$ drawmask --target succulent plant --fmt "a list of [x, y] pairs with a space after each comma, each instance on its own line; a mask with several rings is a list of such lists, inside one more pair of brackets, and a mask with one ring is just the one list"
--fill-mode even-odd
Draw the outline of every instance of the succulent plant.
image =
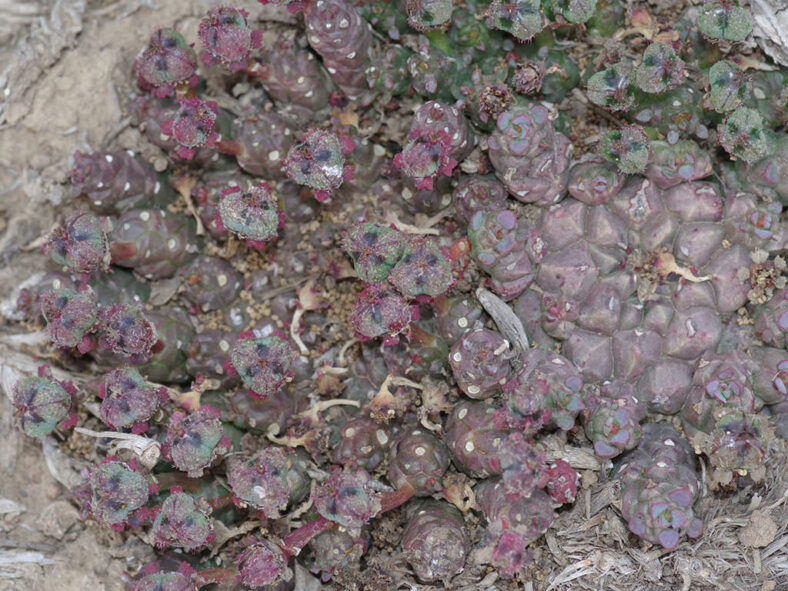
[[189, 551], [194, 551], [199, 549], [212, 541], [215, 536], [210, 516], [210, 508], [207, 502], [200, 498], [195, 498], [174, 487], [160, 508], [151, 530], [156, 546], [161, 548], [170, 547], [177, 547]]
[[500, 446], [497, 460], [500, 466], [501, 479], [507, 494], [528, 497], [538, 488], [544, 487], [546, 483], [546, 476], [545, 472], [546, 458], [541, 451], [525, 440], [523, 433], [513, 432], [507, 436]]
[[646, 174], [651, 179], [662, 189], [666, 189], [684, 182], [692, 181], [706, 177], [712, 173], [711, 159], [708, 153], [700, 148], [697, 143], [691, 140], [680, 140], [673, 144], [660, 141], [650, 142], [653, 157], [648, 167]]
[[185, 216], [168, 215], [164, 210], [130, 210], [114, 222], [110, 242], [110, 248], [113, 264], [133, 269], [147, 279], [159, 279], [171, 276], [190, 259], [197, 246], [196, 228], [193, 220]]
[[61, 289], [42, 293], [40, 299], [41, 312], [47, 322], [48, 330], [51, 339], [57, 346], [66, 348], [77, 347], [84, 353], [92, 348], [92, 344], [88, 335], [95, 327], [98, 321], [99, 310], [95, 295], [89, 287], [85, 286], [76, 291]]
[[209, 406], [203, 406], [188, 415], [180, 411], [174, 412], [170, 417], [167, 433], [167, 439], [164, 453], [171, 458], [173, 462], [178, 469], [188, 473], [192, 477], [198, 477], [219, 456], [229, 450], [229, 443], [224, 435], [219, 411]]
[[741, 106], [749, 95], [752, 85], [750, 76], [739, 68], [734, 62], [727, 60], [721, 60], [713, 65], [709, 70], [709, 84], [710, 88], [709, 97], [712, 107], [719, 112], [727, 112], [732, 111]]
[[580, 475], [574, 470], [568, 462], [562, 459], [558, 459], [548, 465], [545, 471], [545, 476], [546, 484], [544, 488], [545, 492], [550, 496], [555, 506], [573, 502], [576, 498], [580, 479]]
[[179, 270], [178, 275], [182, 282], [184, 299], [191, 304], [196, 313], [207, 312], [227, 308], [235, 299], [241, 291], [243, 284], [242, 277], [228, 261], [218, 257], [198, 256]]
[[191, 569], [183, 569], [190, 572], [182, 572], [178, 571], [170, 572], [146, 572], [145, 568], [139, 578], [130, 582], [129, 587], [131, 591], [152, 591], [156, 590], [167, 591], [195, 591], [198, 587], [192, 582], [191, 575], [192, 573]]
[[350, 100], [366, 103], [375, 97], [369, 90], [364, 73], [369, 62], [373, 46], [371, 28], [345, 0], [324, 0], [320, 2], [307, 2], [304, 14], [306, 37], [310, 45], [322, 58], [325, 66], [334, 82]]
[[486, 544], [492, 548], [490, 561], [505, 577], [512, 577], [532, 560], [531, 554], [526, 550], [526, 546], [546, 532], [553, 520], [553, 513], [549, 496], [538, 488], [528, 496], [508, 495], [501, 480], [489, 479], [477, 485], [475, 492], [476, 500], [487, 522], [486, 535]]
[[231, 357], [232, 366], [250, 390], [263, 398], [276, 392], [286, 383], [292, 379], [292, 366], [296, 358], [296, 353], [293, 347], [284, 337], [273, 333], [271, 336], [259, 338], [247, 338], [239, 339], [232, 348]]
[[288, 507], [303, 500], [309, 494], [309, 479], [307, 475], [307, 460], [302, 451], [270, 446], [260, 450], [247, 460], [235, 459], [229, 463], [227, 477], [232, 490], [240, 504], [261, 510], [267, 519], [278, 519]]
[[86, 481], [76, 492], [77, 497], [83, 500], [82, 512], [101, 524], [120, 530], [136, 520], [135, 512], [143, 508], [149, 498], [150, 486], [148, 481], [130, 465], [113, 458], [107, 458], [105, 461], [87, 470], [83, 476]]
[[578, 414], [586, 408], [581, 396], [583, 385], [583, 381], [573, 363], [562, 356], [538, 350], [530, 350], [521, 359], [521, 367], [504, 386], [508, 408], [516, 415], [527, 416], [538, 414], [542, 410], [549, 410], [549, 422], [566, 432], [573, 427]]
[[533, 281], [534, 260], [538, 260], [541, 253], [537, 250], [538, 244], [532, 242], [527, 226], [517, 216], [515, 212], [510, 210], [490, 211], [478, 210], [473, 216], [468, 227], [468, 237], [471, 243], [472, 255], [476, 261], [491, 277], [491, 286], [496, 293], [505, 299], [511, 299], [521, 294]]
[[277, 237], [279, 229], [283, 222], [276, 200], [269, 185], [264, 181], [246, 191], [238, 186], [232, 186], [223, 190], [218, 209], [221, 225], [234, 234], [244, 239], [252, 246], [261, 247]]
[[516, 199], [525, 203], [535, 203], [539, 205], [549, 205], [561, 199], [566, 188], [568, 162], [571, 146], [567, 137], [554, 130], [550, 113], [546, 107], [537, 104], [529, 107], [516, 107], [503, 112], [497, 118], [496, 128], [488, 140], [488, 155], [498, 177]]
[[72, 409], [73, 396], [77, 393], [75, 387], [67, 382], [59, 382], [51, 377], [46, 370], [41, 369], [38, 376], [28, 376], [21, 379], [14, 384], [12, 399], [15, 421], [22, 432], [31, 437], [40, 438], [50, 434], [58, 425], [67, 423]]
[[473, 150], [474, 138], [471, 130], [460, 111], [455, 107], [436, 101], [429, 101], [416, 110], [407, 141], [401, 152], [394, 157], [394, 164], [402, 169], [403, 174], [413, 179], [418, 189], [424, 188], [431, 189], [436, 178], [440, 175], [450, 176], [455, 166]]
[[494, 0], [488, 9], [486, 22], [489, 27], [510, 33], [520, 41], [528, 41], [540, 32], [546, 23], [541, 8], [541, 0], [515, 0], [507, 2], [500, 0]]
[[349, 229], [344, 239], [344, 247], [353, 261], [355, 271], [361, 280], [368, 283], [377, 283], [385, 280], [389, 275], [392, 269], [401, 258], [405, 250], [406, 240], [402, 234], [395, 229], [379, 224], [365, 222], [354, 226]]
[[283, 34], [278, 37], [271, 47], [265, 49], [250, 68], [250, 73], [261, 82], [267, 93], [276, 101], [284, 106], [300, 106], [313, 111], [317, 111], [328, 104], [330, 85], [327, 74], [312, 52], [299, 46], [290, 36]]
[[[675, 15], [659, 4], [604, 0], [263, 0], [265, 15], [217, 4], [185, 27], [156, 29], [134, 62], [126, 127], [89, 134], [103, 150], [74, 154], [57, 227], [36, 241], [52, 259], [0, 305], [11, 331], [5, 349], [29, 342], [12, 331], [45, 327], [60, 369], [21, 378], [11, 390], [14, 420], [21, 432], [55, 446], [71, 429], [95, 437], [97, 456], [117, 453], [84, 468], [85, 483], [72, 492], [86, 516], [115, 529], [144, 526], [156, 559], [133, 576], [133, 591], [193, 591], [206, 587], [287, 591], [314, 586], [304, 566], [330, 587], [475, 586], [477, 576], [545, 580], [554, 565], [541, 540], [561, 505], [564, 526], [574, 518], [583, 448], [594, 451], [621, 491], [619, 510], [633, 535], [668, 552], [702, 533], [695, 453], [711, 471], [708, 495], [774, 479], [774, 437], [788, 434], [788, 237], [782, 207], [788, 202], [787, 71], [750, 49], [754, 18], [737, 0], [706, 0]], [[80, 392], [59, 376], [85, 373]]]
[[103, 382], [99, 388], [99, 394], [102, 399], [100, 413], [102, 421], [113, 429], [131, 428], [133, 432], [138, 433], [144, 430], [147, 426], [146, 422], [156, 413], [161, 403], [168, 399], [166, 388], [147, 382], [137, 369], [131, 368], [114, 369], [104, 376]]
[[290, 581], [293, 577], [293, 571], [288, 565], [289, 560], [284, 551], [271, 541], [263, 539], [253, 543], [236, 557], [236, 564], [239, 582], [246, 587], [253, 589], [265, 588], [280, 583]]
[[558, 13], [571, 23], [586, 23], [594, 14], [597, 7], [597, 0], [552, 0], [550, 4], [553, 10]]
[[604, 160], [591, 159], [584, 162], [582, 161], [572, 166], [569, 173], [568, 190], [569, 194], [577, 200], [589, 205], [600, 205], [606, 202], [622, 189], [626, 176], [610, 163], [605, 163]]
[[486, 329], [479, 329], [467, 332], [454, 344], [449, 356], [449, 362], [458, 385], [465, 394], [472, 398], [486, 398], [500, 391], [501, 386], [506, 382], [511, 371], [510, 358], [510, 343], [497, 332]]
[[145, 316], [138, 306], [127, 304], [116, 304], [101, 308], [98, 314], [98, 341], [100, 346], [132, 364], [140, 364], [150, 360], [153, 349], [159, 340], [155, 327]]
[[701, 8], [697, 22], [699, 30], [705, 35], [713, 39], [722, 39], [732, 41], [742, 41], [751, 33], [753, 25], [753, 21], [749, 11], [741, 7], [733, 0], [707, 0]]
[[498, 211], [506, 209], [507, 193], [503, 184], [490, 177], [477, 175], [465, 175], [458, 183], [452, 192], [452, 201], [454, 208], [454, 216], [461, 223], [466, 224], [470, 222], [472, 216], [479, 210], [490, 211]]
[[170, 95], [179, 86], [183, 85], [194, 86], [197, 81], [197, 57], [194, 51], [179, 32], [173, 29], [162, 28], [154, 32], [151, 37], [148, 45], [135, 60], [134, 69], [137, 74], [139, 83], [143, 88], [150, 87], [156, 96], [163, 97]]
[[434, 29], [443, 29], [448, 28], [453, 10], [453, 6], [451, 0], [408, 0], [406, 3], [406, 8], [408, 15], [408, 23], [412, 28], [422, 32]]
[[428, 583], [439, 581], [445, 584], [455, 575], [463, 569], [470, 545], [462, 514], [456, 509], [445, 502], [425, 500], [409, 508], [407, 525], [403, 532], [401, 544], [407, 560], [420, 580]]
[[313, 189], [315, 198], [319, 201], [325, 201], [329, 199], [332, 191], [336, 190], [352, 174], [350, 168], [346, 167], [344, 158], [345, 152], [340, 139], [336, 134], [318, 129], [313, 129], [306, 133], [301, 140], [290, 148], [283, 163], [284, 169], [288, 177], [297, 183]]
[[397, 490], [407, 486], [413, 489], [414, 496], [426, 496], [434, 494], [442, 489], [441, 480], [449, 465], [449, 453], [444, 443], [429, 433], [419, 429], [414, 429], [399, 436], [392, 444], [389, 453], [389, 463], [387, 477], [389, 481]]
[[452, 455], [452, 459], [458, 468], [476, 478], [484, 478], [500, 472], [500, 463], [498, 459], [498, 450], [507, 433], [505, 426], [501, 424], [497, 409], [483, 402], [477, 401], [464, 401], [455, 405], [445, 425], [445, 442]]
[[369, 471], [374, 471], [383, 461], [386, 457], [386, 453], [391, 439], [390, 429], [386, 425], [381, 425], [369, 418], [361, 417], [349, 421], [341, 428], [339, 441], [333, 449], [332, 456], [332, 461], [337, 464], [357, 467]]
[[694, 454], [689, 446], [672, 427], [664, 424], [649, 423], [643, 426], [643, 438], [639, 446], [622, 460], [616, 471], [616, 476], [622, 487], [622, 513], [631, 532], [651, 543], [659, 544], [668, 549], [674, 549], [683, 536], [696, 538], [703, 532], [703, 522], [694, 515], [692, 508], [700, 489], [700, 483], [694, 470]]
[[607, 133], [600, 141], [600, 151], [608, 160], [617, 164], [620, 170], [625, 173], [632, 174], [644, 171], [650, 160], [652, 153], [648, 137], [642, 128], [636, 125], [630, 125]]
[[179, 98], [179, 109], [173, 118], [166, 120], [162, 126], [162, 133], [174, 140], [175, 144], [175, 155], [185, 160], [191, 160], [195, 155], [198, 149], [205, 147], [211, 148], [215, 146], [218, 136], [216, 129], [216, 122], [218, 115], [218, 107], [214, 101], [204, 101], [198, 98]]
[[677, 55], [672, 46], [666, 43], [656, 42], [648, 46], [644, 52], [641, 63], [635, 71], [635, 82], [642, 91], [652, 94], [660, 93], [678, 86], [683, 80], [685, 73], [684, 63]]
[[588, 98], [594, 103], [614, 111], [627, 111], [633, 106], [635, 101], [633, 83], [633, 71], [630, 65], [622, 62], [611, 66], [594, 74], [588, 81], [587, 86]]
[[454, 280], [450, 263], [440, 249], [438, 242], [430, 237], [411, 238], [407, 241], [403, 255], [392, 269], [388, 279], [395, 288], [406, 297], [415, 298], [419, 296], [427, 296], [434, 297], [442, 294], [449, 289]]
[[763, 158], [771, 151], [773, 139], [770, 131], [765, 128], [762, 116], [754, 109], [747, 107], [743, 107], [730, 114], [718, 128], [719, 140], [724, 149], [731, 154], [747, 162], [751, 162]]
[[322, 572], [324, 577], [349, 568], [359, 568], [361, 558], [367, 551], [369, 544], [369, 533], [365, 527], [356, 537], [347, 530], [335, 528], [321, 532], [312, 539], [309, 544], [309, 553], [308, 557], [311, 570]]
[[643, 404], [636, 396], [633, 387], [629, 384], [612, 382], [601, 387], [598, 399], [594, 401], [594, 407], [585, 425], [586, 436], [593, 442], [596, 454], [602, 457], [613, 457], [636, 446], [642, 434], [640, 422], [645, 417], [645, 409]]
[[106, 218], [98, 218], [89, 213], [83, 213], [72, 217], [63, 223], [53, 231], [49, 238], [48, 248], [54, 261], [59, 264], [67, 266], [73, 273], [90, 273], [100, 270], [106, 271], [109, 266], [110, 257], [107, 231], [111, 229], [111, 225]]
[[247, 23], [248, 12], [229, 6], [220, 6], [211, 10], [208, 15], [201, 20], [198, 32], [198, 37], [204, 50], [200, 55], [200, 59], [207, 65], [221, 64], [227, 67], [232, 71], [238, 71], [246, 69], [252, 49], [260, 46], [262, 39], [262, 31], [251, 31]]
[[188, 314], [182, 307], [163, 307], [146, 313], [146, 317], [154, 326], [158, 340], [149, 360], [136, 368], [147, 375], [148, 379], [161, 383], [182, 383], [188, 380], [188, 374], [185, 367], [188, 347], [195, 333]]
[[764, 420], [753, 414], [764, 402], [755, 396], [754, 383], [757, 366], [753, 360], [737, 351], [723, 354], [706, 353], [698, 362], [692, 381], [693, 385], [682, 411], [682, 425], [699, 449], [709, 456], [712, 466], [721, 470], [734, 471], [745, 471], [754, 470], [763, 465], [767, 456], [767, 440], [769, 433]]
[[371, 488], [372, 481], [368, 473], [364, 470], [360, 470], [336, 472], [332, 475], [319, 487], [314, 496], [315, 509], [323, 518], [336, 523], [352, 531], [357, 530], [364, 525], [382, 509], [379, 494]]

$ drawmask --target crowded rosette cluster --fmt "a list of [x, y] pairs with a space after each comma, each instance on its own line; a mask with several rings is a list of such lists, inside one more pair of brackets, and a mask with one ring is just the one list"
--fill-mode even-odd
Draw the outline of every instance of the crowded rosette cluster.
[[[102, 460], [84, 469], [84, 483], [72, 492], [85, 518], [118, 531], [134, 529], [155, 548], [161, 559], [128, 576], [133, 591], [208, 587], [292, 591], [304, 566], [328, 585], [342, 585], [351, 572], [393, 589], [402, 583], [473, 586], [492, 568], [499, 576], [529, 582], [548, 552], [543, 536], [573, 505], [592, 454], [604, 479], [617, 480], [620, 497], [615, 507], [634, 538], [670, 551], [702, 534], [700, 455], [712, 489], [733, 490], [765, 475], [776, 438], [788, 435], [788, 288], [785, 276], [788, 233], [781, 217], [788, 194], [788, 140], [785, 135], [788, 70], [752, 67], [749, 11], [732, 0], [708, 0], [665, 23], [642, 4], [613, 0], [421, 1], [281, 0], [266, 8], [278, 22], [258, 22], [258, 15], [224, 4], [209, 11], [190, 40], [174, 22], [152, 32], [134, 61], [136, 88], [126, 101], [135, 135], [154, 160], [124, 149], [75, 153], [61, 222], [42, 241], [49, 265], [18, 289], [13, 319], [47, 329], [51, 367], [20, 379], [11, 393], [16, 423], [28, 437], [90, 435], [101, 441]], [[581, 69], [569, 39], [593, 39]], [[397, 572], [380, 574], [381, 555], [398, 551]]]

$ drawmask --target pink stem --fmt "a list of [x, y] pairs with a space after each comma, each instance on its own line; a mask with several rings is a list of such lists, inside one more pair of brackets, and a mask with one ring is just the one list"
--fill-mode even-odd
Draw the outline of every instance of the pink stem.
[[217, 497], [209, 498], [205, 499], [211, 507], [214, 512], [231, 504], [232, 504], [234, 495], [231, 493], [226, 493]]
[[284, 552], [291, 556], [298, 555], [310, 540], [320, 533], [326, 530], [335, 524], [324, 517], [321, 516], [316, 519], [305, 524], [289, 533], [284, 539], [282, 546]]
[[166, 472], [155, 475], [157, 482], [159, 491], [167, 491], [176, 486], [181, 488], [186, 492], [195, 494], [200, 492], [200, 483], [197, 479], [191, 478], [180, 472]]
[[209, 584], [230, 585], [236, 585], [237, 575], [234, 569], [230, 569], [218, 567], [199, 570], [193, 575], [192, 580], [198, 588]]
[[224, 154], [235, 156], [239, 155], [242, 151], [240, 144], [235, 140], [223, 137], [216, 142], [216, 147], [218, 151]]
[[383, 513], [392, 510], [408, 501], [413, 496], [415, 492], [414, 488], [410, 484], [406, 483], [395, 491], [388, 492], [381, 494], [381, 511], [378, 513]]

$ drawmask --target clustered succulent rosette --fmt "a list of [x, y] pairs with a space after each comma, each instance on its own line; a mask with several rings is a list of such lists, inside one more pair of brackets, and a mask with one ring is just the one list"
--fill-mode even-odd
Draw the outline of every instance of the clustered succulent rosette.
[[365, 340], [382, 337], [385, 344], [391, 345], [399, 342], [399, 335], [407, 331], [412, 321], [418, 318], [419, 314], [417, 303], [439, 297], [450, 288], [454, 280], [454, 272], [451, 261], [438, 241], [426, 236], [419, 237], [406, 234], [393, 227], [377, 223], [361, 222], [350, 228], [343, 238], [343, 247], [352, 260], [355, 272], [366, 284], [354, 305], [351, 321], [358, 338]]
[[525, 203], [536, 203], [540, 205], [548, 205], [561, 199], [565, 193], [571, 144], [567, 137], [554, 129], [551, 112], [544, 105], [536, 105], [511, 108], [498, 115], [496, 126], [488, 140], [488, 155], [498, 178], [503, 183], [514, 198]]
[[469, 125], [459, 110], [455, 107], [436, 101], [430, 101], [418, 108], [414, 115], [407, 142], [400, 153], [395, 156], [394, 165], [400, 168], [405, 176], [413, 181], [416, 189], [432, 189], [436, 178], [442, 175], [450, 176], [456, 165], [471, 153], [474, 145], [474, 137]]
[[660, 545], [667, 549], [674, 549], [684, 535], [693, 538], [700, 536], [703, 530], [703, 523], [694, 513], [692, 508], [700, 489], [700, 483], [694, 468], [695, 459], [691, 447], [672, 427], [664, 424], [649, 423], [643, 426], [643, 439], [637, 448], [623, 459], [616, 472], [616, 476], [621, 483], [622, 513], [628, 524], [630, 531], [649, 542]]
[[71, 382], [55, 380], [51, 374], [51, 370], [45, 366], [41, 366], [38, 371], [38, 375], [25, 377], [16, 382], [13, 389], [12, 400], [15, 421], [22, 432], [31, 437], [41, 438], [47, 436], [57, 428], [67, 428], [77, 423], [77, 416], [73, 413], [74, 405], [74, 398], [77, 394], [77, 390]]
[[[661, 7], [629, 6], [621, 0], [412, 1], [262, 0], [276, 24], [259, 24], [257, 13], [228, 5], [214, 6], [187, 37], [176, 22], [154, 31], [133, 64], [137, 87], [129, 101], [133, 137], [148, 143], [137, 153], [115, 149], [75, 153], [63, 213], [44, 239], [49, 268], [22, 284], [11, 318], [47, 328], [54, 367], [71, 371], [78, 389], [54, 370], [20, 378], [11, 393], [15, 423], [30, 438], [58, 437], [82, 420], [82, 432], [111, 442], [106, 458], [84, 469], [85, 483], [72, 491], [85, 517], [117, 530], [140, 528], [160, 559], [130, 576], [133, 591], [206, 587], [293, 591], [308, 568], [328, 586], [472, 586], [489, 568], [516, 585], [524, 580], [560, 507], [576, 502], [581, 482], [571, 445], [595, 454], [621, 487], [620, 513], [633, 535], [669, 551], [703, 532], [696, 454], [709, 472], [708, 488], [740, 488], [772, 468], [773, 438], [788, 435], [788, 288], [783, 204], [788, 202], [788, 141], [785, 131], [788, 70], [752, 68], [751, 14], [734, 0], [707, 0], [668, 21]], [[588, 36], [595, 38], [581, 68], [564, 48]], [[381, 556], [394, 550], [398, 577], [379, 568]]]

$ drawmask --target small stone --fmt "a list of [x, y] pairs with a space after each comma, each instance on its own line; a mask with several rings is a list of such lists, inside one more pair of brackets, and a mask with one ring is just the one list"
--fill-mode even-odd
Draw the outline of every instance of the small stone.
[[738, 536], [740, 542], [747, 547], [761, 548], [766, 546], [774, 540], [777, 532], [777, 526], [773, 520], [765, 513], [755, 509], [751, 515], [748, 523], [744, 528], [739, 531]]

